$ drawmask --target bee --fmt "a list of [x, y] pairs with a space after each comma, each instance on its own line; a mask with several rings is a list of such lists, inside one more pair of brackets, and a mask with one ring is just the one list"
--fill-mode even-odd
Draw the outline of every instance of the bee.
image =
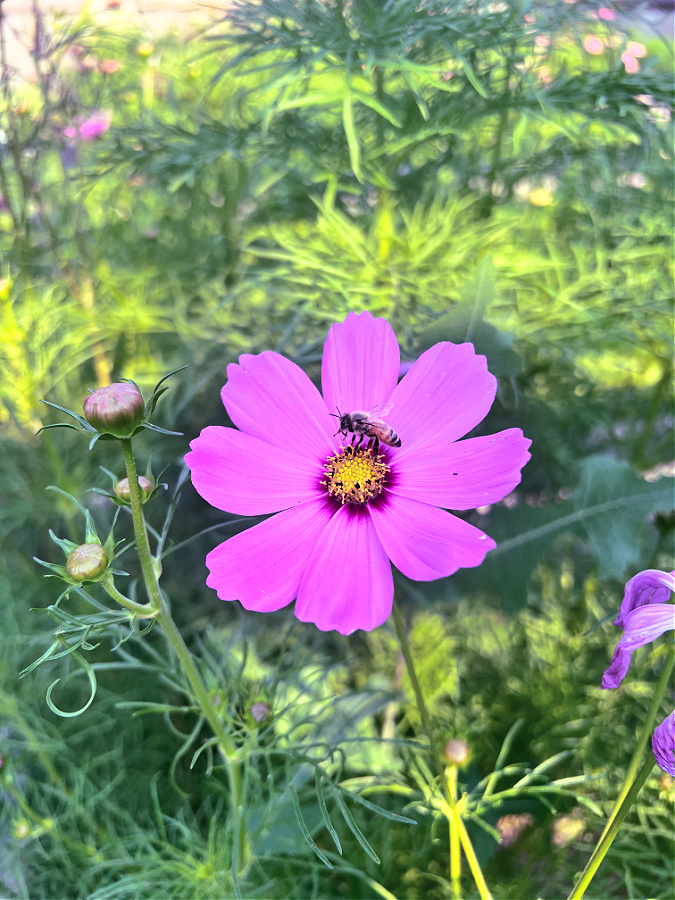
[[353, 436], [352, 445], [357, 435], [358, 439], [354, 449], [359, 448], [365, 437], [373, 439], [376, 450], [380, 442], [390, 447], [401, 447], [401, 440], [397, 433], [382, 419], [377, 415], [386, 415], [391, 407], [387, 406], [377, 406], [368, 411], [358, 411], [342, 414], [338, 408], [337, 414], [330, 414], [339, 420], [339, 428], [335, 434], [341, 434], [346, 437], [350, 432]]

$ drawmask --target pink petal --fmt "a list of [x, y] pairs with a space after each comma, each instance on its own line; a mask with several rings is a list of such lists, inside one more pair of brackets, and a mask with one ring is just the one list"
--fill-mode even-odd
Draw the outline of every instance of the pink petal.
[[633, 610], [639, 607], [656, 603], [664, 603], [669, 600], [671, 593], [675, 591], [675, 571], [669, 573], [659, 570], [648, 569], [640, 572], [626, 583], [624, 597], [617, 617], [613, 624], [623, 627], [625, 617]]
[[389, 494], [385, 504], [370, 506], [371, 514], [379, 538], [387, 554], [396, 568], [409, 578], [422, 581], [431, 580], [449, 575], [462, 567], [473, 567], [481, 564], [487, 552], [496, 546], [494, 541], [475, 527], [443, 510], [406, 498]]
[[266, 351], [256, 356], [245, 354], [240, 357], [239, 364], [231, 364], [227, 366], [228, 380], [221, 392], [223, 402], [232, 421], [243, 432], [279, 447], [292, 447], [294, 452], [315, 464], [317, 459], [323, 459], [339, 445], [334, 438], [335, 420], [329, 416], [320, 394], [308, 377], [296, 364], [277, 353]]
[[210, 571], [206, 584], [216, 590], [220, 599], [226, 601], [239, 600], [246, 610], [265, 612], [277, 610], [287, 605], [296, 597], [303, 571], [320, 535], [333, 513], [332, 507], [320, 499], [279, 513], [246, 531], [232, 537], [212, 550], [206, 557], [206, 564]]
[[521, 479], [520, 471], [530, 457], [528, 449], [532, 441], [525, 439], [520, 429], [509, 429], [494, 435], [472, 438], [449, 444], [434, 443], [416, 446], [409, 450], [404, 446], [396, 453], [395, 476], [390, 487], [392, 493], [444, 508], [458, 510], [472, 509], [496, 502], [511, 492]]
[[405, 450], [434, 443], [449, 443], [463, 436], [482, 420], [489, 410], [495, 397], [497, 381], [488, 371], [485, 357], [476, 355], [473, 345], [468, 343], [457, 345], [447, 342], [440, 342], [421, 355], [394, 391], [390, 399], [391, 411], [385, 419], [398, 433]]
[[301, 582], [294, 613], [301, 622], [312, 622], [322, 631], [335, 630], [347, 636], [359, 628], [368, 631], [382, 624], [390, 616], [393, 600], [393, 581], [390, 563], [381, 545], [367, 511], [343, 505], [333, 517], [320, 536]]
[[675, 630], [675, 604], [654, 603], [650, 605], [638, 607], [626, 616], [624, 622], [625, 631], [617, 646], [624, 650], [633, 650], [655, 640], [669, 630]]
[[330, 329], [325, 343], [322, 364], [322, 386], [325, 403], [330, 413], [335, 413], [337, 408], [348, 413], [360, 410], [368, 411], [374, 407], [385, 404], [397, 384], [400, 360], [399, 346], [391, 325], [384, 319], [374, 319], [369, 312], [349, 313], [343, 323], [333, 325]]
[[318, 485], [323, 469], [316, 460], [312, 464], [294, 452], [293, 448], [274, 447], [267, 443], [231, 428], [209, 426], [190, 444], [191, 450], [184, 458], [191, 471], [191, 480], [198, 493], [215, 508], [242, 515], [260, 515], [285, 509], [316, 498], [319, 491]]

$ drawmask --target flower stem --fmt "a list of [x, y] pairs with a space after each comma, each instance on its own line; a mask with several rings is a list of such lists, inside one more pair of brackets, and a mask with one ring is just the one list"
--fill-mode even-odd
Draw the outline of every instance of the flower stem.
[[[446, 779], [448, 804], [447, 815], [450, 831], [450, 850], [453, 890], [459, 891], [459, 843], [461, 845], [478, 889], [481, 900], [493, 900], [486, 883], [455, 798], [456, 790], [456, 773], [455, 775], [455, 795], [450, 784]], [[399, 644], [413, 689], [419, 714], [430, 745], [434, 768], [441, 777], [445, 777], [440, 765], [439, 757], [435, 750], [435, 740], [431, 722], [414, 664], [401, 613], [394, 598], [392, 612], [393, 620]], [[455, 889], [455, 872], [457, 888]], [[457, 844], [452, 843], [456, 840]]]
[[[456, 900], [461, 899], [461, 864], [460, 841], [459, 833], [454, 820], [454, 811], [453, 815], [448, 817], [450, 873], [451, 887]], [[448, 766], [447, 775], [447, 790], [448, 802], [451, 810], [455, 811], [458, 796], [457, 775], [457, 766]]]
[[241, 762], [237, 754], [237, 749], [219, 717], [193, 658], [175, 623], [159, 586], [156, 566], [150, 550], [148, 536], [142, 509], [141, 493], [130, 439], [121, 439], [128, 482], [134, 533], [145, 586], [150, 602], [144, 609], [149, 609], [170, 645], [182, 670], [190, 685], [195, 700], [203, 716], [209, 723], [218, 743], [218, 748], [225, 763], [229, 778], [234, 842], [237, 852], [233, 865], [236, 874], [242, 873], [248, 866], [248, 848], [241, 805]]
[[640, 764], [664, 695], [669, 683], [675, 662], [675, 645], [671, 644], [664, 667], [653, 694], [651, 703], [638, 738], [635, 750], [627, 771], [624, 783], [597, 845], [586, 866], [578, 883], [570, 894], [567, 900], [579, 900], [590, 883], [616, 835], [618, 830], [654, 764], [651, 755], [640, 770]]
[[101, 580], [100, 584], [109, 596], [119, 604], [132, 612], [139, 618], [152, 618], [156, 616], [156, 610], [149, 604], [141, 604], [134, 601], [121, 594], [114, 585], [112, 576], [109, 574]]
[[645, 761], [622, 801], [616, 806], [609, 821], [605, 831], [599, 841], [585, 869], [579, 882], [570, 894], [567, 900], [578, 900], [583, 897], [585, 891], [603, 860], [638, 794], [656, 764], [653, 758], [649, 756]]
[[[446, 779], [448, 807], [446, 813], [451, 834], [451, 883], [456, 897], [461, 897], [459, 847], [460, 843], [463, 850], [478, 890], [481, 900], [492, 900], [492, 896], [484, 877], [461, 814], [461, 802], [457, 802], [456, 796], [457, 790], [456, 782], [457, 770], [456, 766], [451, 766]], [[455, 833], [456, 849], [452, 847], [452, 833]], [[453, 863], [453, 851], [458, 856]], [[454, 770], [454, 784], [452, 774]]]
[[403, 620], [395, 598], [394, 597], [392, 612], [393, 620], [399, 644], [414, 693], [417, 707], [423, 727], [429, 740], [430, 748], [433, 754], [435, 741], [431, 721], [417, 675]]

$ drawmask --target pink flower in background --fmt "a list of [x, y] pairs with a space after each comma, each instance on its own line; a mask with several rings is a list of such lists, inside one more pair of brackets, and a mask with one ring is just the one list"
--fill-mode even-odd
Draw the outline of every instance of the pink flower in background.
[[121, 69], [122, 65], [118, 59], [112, 58], [108, 59], [105, 59], [100, 62], [99, 69], [103, 74], [110, 75], [117, 73]]
[[621, 54], [621, 59], [624, 65], [625, 69], [628, 74], [636, 74], [640, 68], [640, 64], [638, 60], [634, 57], [630, 55], [625, 51]]
[[63, 133], [66, 138], [89, 142], [96, 140], [103, 134], [109, 130], [112, 119], [112, 113], [108, 110], [95, 112], [88, 118], [76, 124], [71, 125], [63, 129]]
[[604, 42], [596, 35], [591, 34], [586, 36], [583, 41], [584, 50], [592, 55], [601, 55], [604, 51]]
[[597, 15], [601, 20], [610, 21], [614, 20], [615, 14], [613, 10], [605, 7], [602, 7], [598, 9]]
[[621, 54], [621, 59], [628, 74], [636, 74], [640, 68], [640, 64], [639, 59], [644, 58], [647, 54], [647, 48], [641, 43], [632, 41], [628, 43], [625, 51]]
[[[391, 563], [410, 579], [425, 581], [448, 576], [460, 568], [478, 566], [495, 543], [477, 528], [444, 510], [467, 510], [497, 502], [517, 486], [530, 444], [519, 429], [458, 441], [484, 418], [493, 403], [497, 382], [471, 344], [438, 343], [420, 356], [399, 383], [400, 354], [397, 339], [388, 321], [354, 313], [328, 331], [322, 362], [322, 396], [301, 368], [277, 353], [246, 354], [228, 368], [228, 380], [220, 395], [235, 428], [208, 426], [192, 443], [186, 458], [196, 491], [215, 508], [239, 515], [275, 515], [220, 544], [207, 555], [208, 583], [223, 600], [239, 600], [246, 609], [264, 612], [280, 609], [296, 599], [295, 614], [302, 621], [344, 634], [376, 628], [386, 620], [392, 610], [393, 586]], [[365, 435], [337, 435], [338, 415], [363, 411], [380, 422]]]

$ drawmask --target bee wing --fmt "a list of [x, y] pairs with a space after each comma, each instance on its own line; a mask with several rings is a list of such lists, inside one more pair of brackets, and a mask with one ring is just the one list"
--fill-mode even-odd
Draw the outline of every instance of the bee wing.
[[368, 412], [374, 416], [378, 417], [382, 417], [386, 416], [390, 412], [394, 404], [388, 403], [377, 405], [372, 407]]

